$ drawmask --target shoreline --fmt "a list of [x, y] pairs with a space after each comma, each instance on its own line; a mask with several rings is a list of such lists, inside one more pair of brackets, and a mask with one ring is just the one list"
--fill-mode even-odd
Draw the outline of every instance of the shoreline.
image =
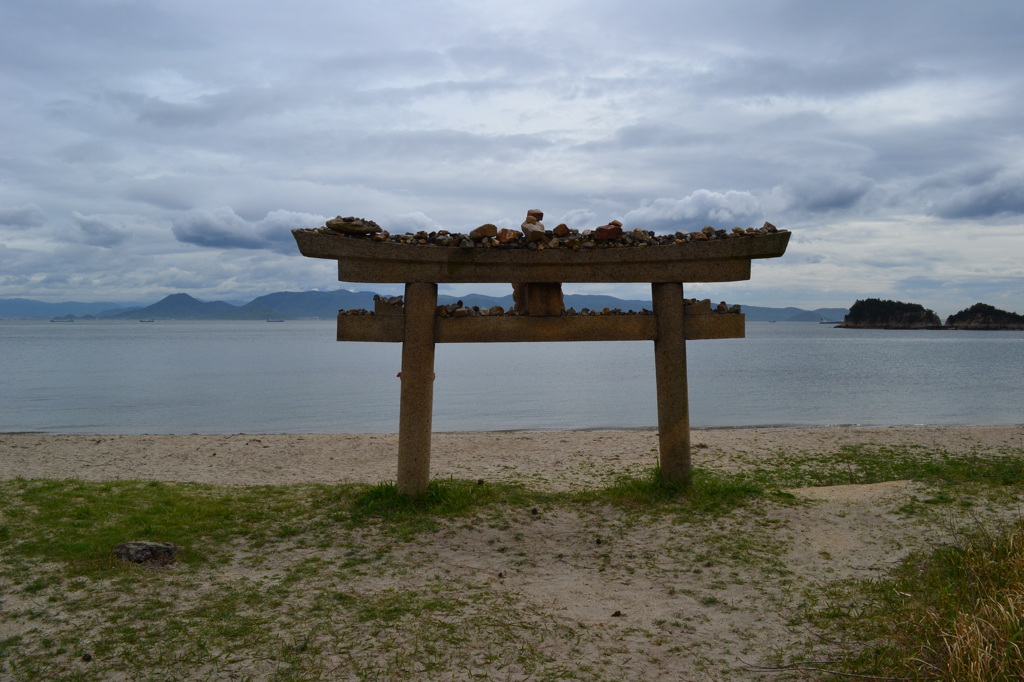
[[[0, 480], [19, 478], [74, 478], [94, 481], [117, 480], [153, 480], [235, 486], [316, 483], [377, 483], [394, 480], [397, 466], [397, 434], [221, 434], [157, 435], [0, 433]], [[610, 430], [435, 432], [432, 439], [431, 477], [523, 482], [542, 489], [558, 490], [604, 486], [619, 475], [635, 473], [658, 464], [658, 437], [655, 429]], [[693, 466], [736, 472], [780, 453], [834, 453], [845, 447], [865, 444], [883, 447], [918, 446], [951, 453], [1000, 454], [1008, 450], [1024, 450], [1024, 424], [987, 426], [817, 427], [760, 427], [692, 429], [691, 436]]]

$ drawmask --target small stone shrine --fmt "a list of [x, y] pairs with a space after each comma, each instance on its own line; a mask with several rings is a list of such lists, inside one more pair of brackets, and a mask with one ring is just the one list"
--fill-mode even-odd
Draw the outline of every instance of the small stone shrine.
[[[641, 229], [625, 230], [619, 221], [582, 232], [561, 224], [551, 230], [544, 228], [542, 211], [530, 210], [519, 232], [485, 224], [464, 235], [444, 231], [391, 235], [373, 221], [352, 217], [331, 219], [321, 228], [292, 230], [300, 251], [308, 257], [338, 260], [339, 281], [405, 284], [405, 296], [376, 297], [374, 311], [339, 311], [337, 333], [338, 341], [401, 342], [402, 350], [397, 489], [404, 494], [420, 495], [429, 483], [435, 347], [436, 343], [650, 340], [654, 342], [661, 475], [667, 482], [690, 482], [690, 437], [686, 359], [686, 340], [743, 338], [745, 319], [738, 307], [684, 299], [683, 283], [749, 280], [752, 259], [782, 257], [791, 234], [766, 222], [761, 228], [714, 229], [659, 235]], [[561, 285], [566, 282], [593, 283], [649, 282], [652, 287], [652, 311], [637, 313], [564, 309]], [[438, 283], [503, 283], [512, 283], [515, 306], [510, 310], [437, 305]]]

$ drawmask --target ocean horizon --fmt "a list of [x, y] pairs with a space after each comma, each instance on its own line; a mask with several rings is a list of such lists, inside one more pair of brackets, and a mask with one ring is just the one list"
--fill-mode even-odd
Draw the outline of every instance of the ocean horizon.
[[[165, 434], [190, 433], [397, 433], [401, 344], [338, 343], [333, 321], [267, 322], [79, 321], [73, 324], [2, 320], [0, 326], [3, 408], [0, 412], [0, 432]], [[1018, 424], [1024, 412], [1024, 334], [1008, 332], [849, 330], [813, 323], [748, 322], [747, 338], [687, 342], [690, 419], [692, 428]], [[554, 431], [656, 428], [657, 420], [653, 343], [635, 342], [439, 344], [436, 351], [433, 431]]]

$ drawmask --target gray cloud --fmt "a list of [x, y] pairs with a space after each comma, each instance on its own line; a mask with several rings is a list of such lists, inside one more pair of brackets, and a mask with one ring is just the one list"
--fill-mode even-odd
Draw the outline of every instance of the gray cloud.
[[137, 104], [137, 117], [140, 122], [166, 127], [208, 127], [228, 124], [235, 125], [241, 120], [255, 116], [264, 116], [281, 110], [286, 107], [279, 94], [270, 89], [240, 88], [214, 94], [200, 96], [193, 101], [185, 103], [173, 103], [157, 97], [140, 98]]
[[175, 218], [172, 227], [173, 236], [180, 242], [208, 248], [221, 249], [264, 249], [290, 252], [294, 250], [294, 241], [290, 229], [318, 226], [326, 220], [321, 216], [278, 210], [267, 214], [262, 220], [250, 222], [237, 215], [229, 206], [213, 209], [194, 209]]
[[[469, 229], [483, 222], [517, 226], [527, 208], [541, 208], [551, 220], [586, 229], [616, 218], [656, 231], [772, 222], [795, 230], [790, 254], [738, 291], [764, 297], [750, 304], [850, 303], [868, 280], [955, 305], [978, 292], [971, 278], [1014, 286], [1024, 274], [1010, 254], [1024, 252], [1024, 236], [1014, 229], [1024, 208], [1022, 149], [1024, 4], [1001, 0], [966, 8], [959, 2], [843, 4], [801, 0], [695, 2], [459, 3], [443, 0], [366, 4], [309, 0], [300, 11], [279, 3], [226, 4], [184, 0], [166, 4], [54, 0], [0, 5], [0, 87], [0, 254], [7, 253], [0, 296], [117, 298], [116, 288], [158, 293], [185, 286], [198, 297], [236, 298], [277, 288], [332, 287], [331, 264], [298, 257], [288, 231], [340, 213], [370, 217], [392, 230]], [[1021, 287], [1001, 299], [1024, 311]]]
[[786, 208], [794, 211], [817, 214], [823, 212], [851, 209], [872, 189], [873, 184], [870, 179], [858, 174], [839, 174], [824, 172], [814, 176], [808, 175], [785, 182], [779, 189], [786, 198]]
[[999, 216], [1024, 216], [1024, 172], [1001, 172], [993, 177], [986, 178], [976, 184], [956, 187], [937, 203], [935, 214], [947, 219], [981, 219]]
[[86, 216], [77, 212], [73, 212], [72, 216], [79, 230], [74, 239], [90, 245], [109, 248], [122, 244], [129, 236], [121, 222], [94, 216]]
[[42, 209], [38, 206], [34, 204], [29, 204], [24, 206], [8, 208], [0, 208], [0, 226], [7, 226], [23, 228], [29, 228], [41, 226], [45, 223], [46, 217]]

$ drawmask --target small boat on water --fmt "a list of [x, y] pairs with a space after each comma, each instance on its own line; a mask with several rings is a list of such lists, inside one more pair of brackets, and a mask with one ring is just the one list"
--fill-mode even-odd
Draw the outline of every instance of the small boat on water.
[[155, 320], [153, 318], [149, 318], [147, 319], [140, 319], [139, 322], [142, 323], [153, 323]]
[[268, 319], [265, 321], [270, 322], [284, 322], [284, 319]]

